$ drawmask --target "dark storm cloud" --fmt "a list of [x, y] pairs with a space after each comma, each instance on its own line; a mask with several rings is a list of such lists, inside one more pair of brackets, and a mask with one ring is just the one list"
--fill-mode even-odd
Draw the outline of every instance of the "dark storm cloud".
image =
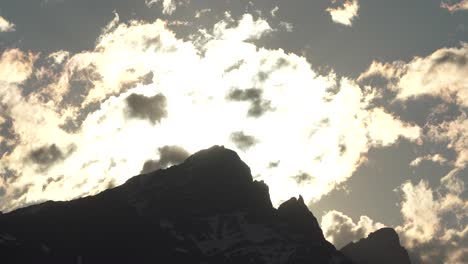
[[167, 100], [165, 96], [161, 94], [157, 94], [151, 97], [147, 97], [143, 95], [135, 94], [131, 94], [126, 100], [128, 107], [128, 113], [129, 117], [149, 120], [153, 124], [159, 123], [162, 119], [167, 117], [167, 112], [166, 108], [167, 104]]
[[157, 170], [166, 168], [171, 165], [176, 165], [183, 162], [190, 154], [186, 150], [181, 147], [177, 146], [165, 146], [158, 149], [159, 155], [159, 160], [149, 160], [145, 162], [142, 169], [140, 173], [146, 173], [151, 172]]
[[291, 177], [296, 181], [297, 184], [302, 184], [306, 182], [309, 182], [314, 180], [314, 177], [306, 173], [301, 173], [299, 174]]
[[245, 90], [239, 89], [235, 89], [231, 90], [229, 94], [227, 95], [227, 99], [233, 101], [247, 101], [251, 103], [250, 107], [248, 111], [248, 116], [258, 118], [264, 114], [268, 111], [272, 110], [271, 102], [262, 98], [263, 90], [256, 88], [250, 88]]
[[233, 132], [230, 137], [231, 141], [240, 149], [244, 151], [245, 151], [253, 146], [258, 143], [258, 139], [250, 135], [246, 135], [244, 132], [240, 131], [236, 132]]

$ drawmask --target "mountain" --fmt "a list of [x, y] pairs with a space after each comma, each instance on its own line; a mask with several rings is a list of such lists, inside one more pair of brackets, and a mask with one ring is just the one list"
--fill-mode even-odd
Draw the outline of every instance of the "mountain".
[[350, 260], [325, 239], [317, 220], [308, 209], [301, 196], [286, 201], [276, 209], [272, 206], [267, 185], [262, 182], [254, 181], [249, 168], [234, 151], [217, 146], [196, 153], [185, 160], [182, 164], [133, 177], [122, 185], [105, 191], [99, 194], [66, 202], [47, 202], [0, 215], [0, 263], [58, 263], [63, 264], [118, 263], [167, 263], [244, 264], [248, 263], [269, 264], [331, 263], [353, 264]]
[[249, 168], [234, 151], [216, 146], [192, 155], [179, 165], [130, 178], [125, 184], [96, 195], [66, 202], [48, 202], [17, 210], [0, 216], [0, 248], [1, 263], [158, 263], [351, 263], [325, 239], [316, 219], [306, 206], [302, 198], [291, 198], [276, 209], [272, 206], [267, 185], [262, 182], [254, 181]]
[[369, 264], [373, 263], [388, 264], [411, 264], [408, 253], [405, 248], [401, 246], [398, 235], [393, 228], [382, 228], [372, 233], [366, 238], [360, 240], [356, 243], [352, 242], [341, 249], [341, 252], [350, 259], [355, 262], [361, 264]]

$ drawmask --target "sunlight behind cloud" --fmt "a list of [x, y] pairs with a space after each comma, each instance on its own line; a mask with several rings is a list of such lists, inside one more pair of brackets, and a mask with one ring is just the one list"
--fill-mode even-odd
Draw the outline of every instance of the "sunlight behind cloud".
[[[83, 52], [70, 57], [65, 53], [53, 55], [55, 61], [64, 67], [52, 83], [41, 90], [53, 100], [41, 101], [39, 93], [26, 98], [16, 93], [17, 101], [11, 115], [15, 119], [14, 130], [19, 136], [20, 144], [2, 158], [1, 170], [12, 169], [17, 172], [19, 180], [3, 183], [8, 187], [7, 198], [1, 205], [3, 210], [46, 199], [67, 199], [96, 193], [114, 184], [121, 184], [133, 175], [138, 174], [146, 161], [154, 158], [159, 148], [166, 145], [179, 146], [191, 153], [216, 144], [223, 144], [238, 151], [241, 157], [251, 166], [254, 177], [264, 180], [269, 186], [274, 205], [301, 193], [307, 201], [316, 200], [350, 177], [357, 167], [365, 161], [365, 153], [372, 147], [392, 144], [401, 136], [415, 141], [419, 135], [419, 127], [404, 123], [370, 104], [374, 94], [373, 90], [359, 87], [354, 81], [344, 78], [339, 80], [334, 74], [318, 75], [304, 57], [285, 53], [282, 49], [272, 50], [258, 47], [252, 42], [273, 30], [265, 20], [246, 14], [236, 21], [228, 16], [216, 24], [188, 41], [178, 40], [161, 19], [151, 23], [132, 21], [127, 24], [113, 22], [98, 40], [95, 50]], [[60, 160], [51, 162], [42, 171], [24, 163], [32, 150], [53, 144], [58, 148]], [[129, 114], [128, 100], [131, 96], [141, 98], [142, 102], [165, 102], [156, 108], [167, 113], [155, 119], [146, 119], [147, 115]], [[94, 78], [84, 77], [91, 85], [81, 92], [82, 100], [74, 101], [64, 108], [62, 100], [76, 88], [67, 81], [84, 70]], [[89, 113], [75, 133], [67, 133], [61, 127], [69, 120], [77, 120], [79, 113], [94, 104], [99, 104], [99, 108]], [[239, 131], [255, 139], [249, 148], [239, 148], [233, 140], [232, 134]], [[28, 192], [15, 199], [13, 189], [28, 185]], [[42, 182], [51, 177], [58, 180], [42, 191]], [[30, 113], [31, 119], [20, 114], [32, 111], [41, 112], [43, 117]], [[11, 66], [14, 62], [7, 58], [1, 61]], [[165, 100], [151, 100], [158, 94]], [[42, 121], [47, 112], [47, 122]], [[26, 77], [32, 73], [25, 70]]]

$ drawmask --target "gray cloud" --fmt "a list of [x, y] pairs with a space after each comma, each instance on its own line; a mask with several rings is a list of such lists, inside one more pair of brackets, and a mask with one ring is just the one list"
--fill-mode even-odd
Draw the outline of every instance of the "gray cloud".
[[56, 178], [49, 177], [46, 181], [42, 186], [42, 191], [45, 191], [50, 184], [62, 181], [64, 177], [63, 175], [61, 176], [60, 176]]
[[235, 89], [231, 90], [229, 94], [227, 95], [227, 99], [233, 101], [248, 101], [251, 103], [250, 107], [248, 111], [248, 116], [256, 118], [262, 116], [266, 112], [272, 110], [271, 103], [272, 102], [262, 99], [263, 90], [256, 88], [248, 88], [250, 89], [243, 90], [239, 89]]
[[3, 197], [6, 193], [6, 189], [4, 187], [0, 187], [0, 197]]
[[314, 177], [306, 173], [301, 173], [299, 174], [291, 177], [298, 183], [296, 184], [300, 184], [314, 180]]
[[44, 146], [31, 151], [28, 156], [29, 160], [45, 169], [50, 167], [57, 162], [64, 159], [65, 157], [64, 153], [54, 144], [53, 144], [49, 146]]
[[165, 96], [161, 94], [157, 94], [151, 97], [147, 97], [143, 95], [131, 94], [126, 100], [128, 107], [128, 115], [133, 118], [147, 119], [153, 124], [159, 123], [162, 119], [167, 117], [167, 112], [166, 108], [167, 104], [167, 100]]
[[245, 151], [255, 145], [259, 141], [255, 137], [248, 135], [241, 131], [239, 131], [231, 134], [230, 138], [232, 142], [234, 142], [237, 147], [242, 150]]
[[27, 160], [37, 165], [39, 171], [45, 171], [51, 167], [59, 162], [64, 160], [76, 150], [76, 146], [72, 144], [67, 148], [65, 152], [59, 148], [56, 144], [52, 144], [48, 146], [44, 146], [34, 149], [29, 152], [27, 156]]
[[176, 165], [183, 162], [190, 154], [186, 150], [181, 147], [177, 146], [165, 146], [158, 149], [159, 155], [159, 160], [147, 160], [144, 164], [142, 169], [140, 173], [148, 173], [157, 170], [161, 169], [166, 168], [171, 165]]

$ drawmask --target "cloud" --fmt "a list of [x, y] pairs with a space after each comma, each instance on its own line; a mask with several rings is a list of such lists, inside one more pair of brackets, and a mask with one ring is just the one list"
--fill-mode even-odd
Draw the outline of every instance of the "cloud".
[[321, 225], [324, 235], [328, 241], [334, 244], [337, 248], [341, 248], [350, 243], [366, 237], [372, 232], [379, 229], [384, 227], [383, 223], [375, 222], [367, 216], [361, 216], [358, 222], [356, 224], [349, 216], [337, 211], [333, 210], [326, 213], [322, 218]]
[[314, 180], [314, 177], [306, 173], [301, 173], [292, 177], [296, 182], [296, 183], [300, 185], [305, 183], [309, 183]]
[[403, 197], [404, 200], [402, 204], [401, 211], [405, 224], [402, 228], [405, 235], [406, 243], [411, 247], [415, 244], [419, 244], [427, 242], [433, 239], [440, 227], [440, 217], [438, 213], [438, 204], [434, 199], [432, 190], [428, 186], [427, 182], [421, 180], [416, 186], [408, 182], [402, 185]]
[[330, 15], [332, 19], [335, 23], [339, 23], [347, 26], [351, 26], [353, 21], [357, 16], [358, 18], [358, 13], [359, 7], [358, 0], [332, 0], [332, 3], [338, 5], [335, 7], [330, 7], [325, 10], [330, 14]]
[[428, 131], [427, 135], [428, 139], [432, 140], [436, 142], [448, 143], [447, 147], [452, 149], [456, 151], [457, 155], [455, 162], [455, 166], [459, 168], [464, 168], [468, 163], [468, 115], [466, 111], [463, 111], [457, 118], [453, 120], [445, 121], [439, 124], [432, 124], [428, 125]]
[[233, 132], [230, 137], [231, 140], [235, 143], [238, 148], [244, 151], [245, 151], [255, 145], [258, 141], [259, 140], [254, 137], [249, 135], [246, 135], [243, 131], [239, 131], [237, 132]]
[[452, 102], [467, 107], [468, 105], [468, 91], [467, 87], [468, 79], [468, 43], [462, 43], [461, 47], [449, 48], [442, 48], [425, 57], [416, 57], [407, 63], [400, 61], [389, 63], [382, 63], [374, 61], [364, 73], [360, 75], [359, 80], [361, 81], [374, 76], [382, 76], [390, 81], [389, 88], [397, 93], [397, 100], [405, 100], [426, 95], [436, 96], [442, 98], [448, 102]]
[[191, 155], [184, 149], [178, 146], [165, 146], [158, 149], [159, 155], [159, 160], [149, 160], [145, 162], [142, 169], [140, 173], [148, 173], [157, 170], [166, 168], [171, 165], [176, 165], [183, 162], [187, 158]]
[[[430, 189], [425, 181], [421, 180], [418, 184], [414, 185], [408, 182], [402, 185], [403, 197], [404, 198], [401, 209], [402, 215], [404, 218], [404, 225], [397, 227], [397, 229], [405, 246], [409, 249], [410, 255], [415, 263], [461, 263], [466, 262], [468, 250], [468, 230], [466, 226], [467, 219], [466, 212], [468, 208], [468, 201], [460, 196], [464, 189], [463, 181], [456, 172], [459, 170], [454, 170], [441, 179], [441, 183], [436, 192]], [[455, 223], [449, 221], [451, 215], [456, 219]]]
[[254, 88], [250, 88], [245, 90], [237, 89], [232, 90], [227, 96], [227, 100], [238, 101], [249, 101], [251, 104], [248, 111], [247, 115], [251, 117], [255, 117], [256, 118], [261, 116], [267, 112], [267, 111], [272, 110], [271, 106], [271, 102], [266, 100], [262, 99], [262, 95], [263, 91], [259, 89]]
[[445, 2], [446, 1], [441, 2], [441, 3], [440, 7], [446, 9], [451, 12], [461, 11], [464, 10], [468, 10], [468, 0], [457, 0], [455, 1], [457, 2], [452, 4], [453, 1]]
[[0, 16], [0, 32], [10, 32], [15, 31], [15, 25], [4, 18], [5, 17]]
[[153, 96], [149, 97], [142, 95], [132, 94], [126, 98], [126, 100], [128, 107], [128, 115], [133, 118], [147, 119], [153, 124], [159, 122], [168, 115], [166, 108], [167, 104], [167, 100], [165, 96], [161, 94], [157, 94]]
[[420, 157], [417, 158], [410, 162], [412, 163], [408, 164], [412, 167], [416, 167], [420, 165], [422, 161], [430, 161], [435, 163], [444, 164], [447, 162], [447, 159], [440, 155], [440, 154], [437, 154], [433, 155], [428, 155]]
[[3, 52], [0, 57], [0, 82], [15, 83], [20, 83], [24, 81], [32, 74], [34, 62], [35, 62], [39, 56], [30, 52], [29, 53], [23, 52], [18, 49], [10, 49]]
[[176, 0], [145, 0], [145, 4], [149, 7], [150, 7], [155, 4], [160, 3], [162, 4], [163, 9], [163, 13], [167, 15], [170, 15], [174, 13], [177, 7], [176, 2]]
[[[154, 160], [154, 150], [167, 146], [179, 146], [191, 153], [218, 143], [243, 153], [242, 157], [250, 166], [254, 175], [259, 175], [269, 186], [275, 206], [300, 192], [306, 201], [316, 200], [347, 180], [360, 165], [364, 163], [369, 149], [393, 144], [401, 138], [418, 141], [420, 130], [417, 126], [403, 122], [390, 113], [371, 104], [376, 94], [372, 87], [363, 87], [349, 78], [339, 78], [332, 72], [322, 75], [316, 72], [306, 58], [278, 49], [265, 49], [255, 43], [264, 36], [276, 32], [264, 19], [245, 14], [235, 19], [226, 14], [222, 20], [197, 32], [185, 39], [179, 39], [167, 26], [167, 22], [159, 20], [153, 22], [133, 21], [106, 26], [93, 49], [72, 55], [65, 52], [41, 55], [41, 63], [34, 64], [35, 55], [13, 50], [2, 56], [0, 76], [9, 80], [0, 92], [1, 103], [8, 109], [2, 119], [11, 120], [11, 131], [15, 136], [11, 150], [3, 155], [0, 170], [14, 172], [14, 176], [1, 183], [7, 190], [6, 198], [0, 200], [0, 210], [9, 210], [27, 204], [48, 199], [64, 200], [97, 193], [107, 188], [110, 182], [118, 185], [140, 172], [145, 161]], [[50, 145], [50, 138], [60, 148], [74, 144], [79, 147], [67, 157], [44, 170], [37, 171], [37, 166], [23, 162], [32, 150]], [[244, 151], [230, 138], [233, 133], [239, 132], [239, 128], [250, 136], [261, 140]], [[37, 80], [37, 89], [25, 95], [22, 87], [33, 75]], [[64, 175], [60, 181], [42, 190], [44, 179], [53, 178]], [[12, 190], [30, 185], [29, 190], [18, 197], [12, 195]], [[146, 166], [163, 167], [169, 165], [160, 158]], [[313, 180], [299, 181], [292, 175], [313, 175]], [[282, 161], [271, 166], [271, 161]]]
[[464, 168], [468, 161], [467, 141], [468, 143], [467, 130], [468, 125], [466, 107], [468, 107], [468, 43], [461, 43], [460, 47], [448, 48], [442, 48], [425, 57], [416, 57], [407, 63], [402, 61], [387, 63], [373, 62], [367, 70], [358, 79], [361, 83], [376, 76], [380, 76], [388, 80], [388, 88], [395, 93], [395, 101], [405, 104], [413, 100], [427, 96], [443, 99], [442, 109], [434, 109], [438, 111], [446, 109], [449, 104], [455, 105], [459, 107], [459, 113], [453, 115], [449, 118], [434, 118], [426, 121], [423, 139], [427, 142], [440, 143], [447, 144], [448, 149], [453, 149], [457, 155], [454, 165], [458, 168]]
[[213, 36], [217, 39], [229, 40], [234, 41], [238, 41], [257, 40], [267, 34], [272, 32], [272, 29], [266, 20], [260, 19], [255, 20], [251, 14], [244, 14], [240, 20], [236, 21], [231, 17], [230, 13], [227, 12], [224, 19], [214, 25], [213, 30]]

